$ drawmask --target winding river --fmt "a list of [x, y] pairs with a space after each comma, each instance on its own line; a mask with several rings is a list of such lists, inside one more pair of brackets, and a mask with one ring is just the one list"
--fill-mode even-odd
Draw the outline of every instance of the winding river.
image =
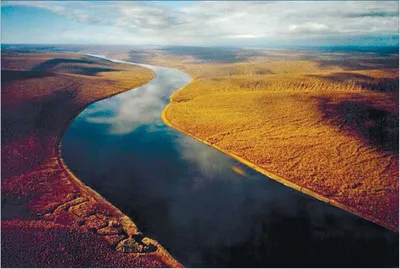
[[62, 156], [68, 166], [78, 178], [98, 192], [131, 218], [146, 235], [158, 241], [179, 261], [188, 267], [290, 267], [359, 266], [363, 267], [386, 266], [398, 266], [398, 233], [393, 232], [291, 189], [250, 169], [228, 156], [165, 125], [160, 117], [163, 108], [168, 104], [170, 95], [190, 82], [190, 76], [175, 69], [146, 65], [141, 65], [153, 70], [157, 76], [145, 85], [90, 105], [72, 122], [62, 139]]

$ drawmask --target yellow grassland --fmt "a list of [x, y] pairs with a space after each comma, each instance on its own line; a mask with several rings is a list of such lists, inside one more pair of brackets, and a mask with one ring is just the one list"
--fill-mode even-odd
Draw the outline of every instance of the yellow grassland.
[[[322, 69], [313, 61], [275, 61], [263, 63], [214, 64], [192, 65], [181, 64], [180, 69], [189, 72], [195, 80], [190, 84], [171, 96], [171, 102], [163, 113], [163, 118], [167, 124], [235, 157], [246, 164], [275, 179], [322, 200], [343, 208], [391, 229], [398, 230], [399, 183], [398, 178], [398, 150], [393, 148], [398, 114], [398, 69], [380, 69], [347, 71], [337, 66]], [[387, 136], [386, 141], [374, 136], [377, 129]], [[388, 122], [389, 127], [381, 125], [381, 114]]]

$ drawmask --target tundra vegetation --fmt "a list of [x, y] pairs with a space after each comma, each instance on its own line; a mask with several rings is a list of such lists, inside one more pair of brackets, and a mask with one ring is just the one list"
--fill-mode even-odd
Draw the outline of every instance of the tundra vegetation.
[[204, 50], [193, 48], [191, 53], [185, 50], [181, 53], [168, 49], [134, 50], [127, 53], [131, 60], [175, 67], [191, 74], [193, 82], [172, 96], [170, 104], [164, 112], [164, 120], [174, 127], [227, 153], [235, 156], [274, 178], [315, 197], [338, 206], [393, 230], [398, 230], [399, 201], [398, 140], [398, 53], [385, 51], [370, 52], [353, 50], [347, 51], [323, 51], [235, 50], [228, 54], [219, 54], [223, 59], [203, 56]]
[[118, 64], [70, 53], [24, 51], [16, 52], [5, 50], [2, 54], [2, 88], [1, 92], [2, 104], [2, 151], [1, 240], [2, 250], [1, 261], [2, 267], [159, 267], [180, 266], [158, 243], [142, 235], [131, 220], [93, 191], [76, 179], [63, 164], [59, 156], [59, 145], [60, 137], [70, 121], [88, 104], [95, 101], [148, 82], [154, 75], [151, 70], [136, 66]]
[[[154, 76], [150, 70], [132, 65], [120, 65], [76, 54], [86, 52], [105, 54], [111, 57], [177, 68], [189, 73], [194, 81], [172, 96], [163, 118], [172, 126], [225, 152], [236, 156], [261, 171], [302, 191], [346, 209], [391, 229], [398, 231], [398, 54], [391, 51], [369, 53], [357, 51], [294, 51], [255, 49], [220, 49], [188, 48], [139, 48], [66, 46], [62, 50], [56, 47], [6, 48], [2, 53], [2, 250], [2, 266], [33, 267], [156, 267], [181, 266], [158, 243], [143, 236], [129, 219], [96, 193], [85, 186], [68, 171], [59, 157], [59, 140], [69, 121], [90, 103], [145, 83]], [[244, 173], [239, 168], [231, 167], [238, 173]]]

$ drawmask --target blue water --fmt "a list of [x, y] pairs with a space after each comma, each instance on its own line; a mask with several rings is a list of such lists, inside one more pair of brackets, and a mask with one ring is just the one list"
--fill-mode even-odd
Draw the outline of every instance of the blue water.
[[[156, 77], [147, 84], [138, 88], [95, 103], [86, 108], [71, 124], [62, 140], [62, 156], [70, 169], [85, 183], [93, 188], [130, 217], [146, 235], [158, 241], [175, 257], [187, 267], [290, 267], [359, 266], [363, 267], [398, 266], [398, 234], [291, 189], [250, 169], [224, 154], [166, 126], [160, 118], [161, 112], [168, 102], [171, 94], [190, 82], [190, 76], [174, 69], [145, 65], [156, 73]], [[233, 165], [245, 171], [243, 175], [233, 172]]]

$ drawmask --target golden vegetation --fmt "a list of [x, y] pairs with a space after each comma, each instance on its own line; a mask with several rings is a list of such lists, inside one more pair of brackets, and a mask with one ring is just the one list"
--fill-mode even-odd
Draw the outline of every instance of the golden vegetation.
[[334, 64], [322, 66], [314, 61], [298, 61], [294, 60], [260, 63], [206, 64], [196, 67], [188, 65], [180, 69], [189, 71], [196, 80], [172, 96], [170, 104], [164, 112], [164, 118], [169, 124], [186, 133], [237, 157], [278, 180], [284, 181], [303, 192], [346, 209], [389, 228], [398, 230], [399, 183], [398, 178], [398, 68], [370, 67], [360, 70]]

